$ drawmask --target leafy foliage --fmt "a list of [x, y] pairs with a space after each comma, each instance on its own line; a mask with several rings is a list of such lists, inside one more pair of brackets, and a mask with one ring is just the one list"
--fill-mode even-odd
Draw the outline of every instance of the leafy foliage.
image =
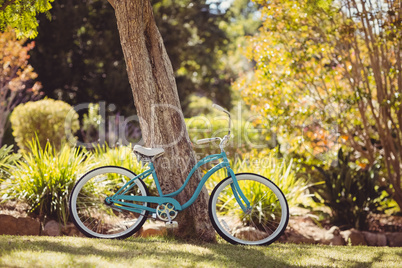
[[29, 102], [25, 104], [21, 104], [15, 108], [11, 115], [10, 120], [12, 124], [13, 134], [17, 143], [20, 148], [26, 148], [27, 143], [31, 141], [36, 134], [43, 149], [48, 141], [58, 149], [62, 147], [62, 145], [68, 141], [74, 143], [75, 141], [73, 135], [79, 128], [78, 114], [73, 109], [70, 105], [62, 101], [58, 101], [50, 99], [45, 99], [34, 102]]
[[176, 81], [180, 98], [185, 111], [188, 103], [188, 95], [195, 93], [202, 94], [208, 98], [213, 99], [220, 104], [226, 107], [230, 107], [231, 103], [230, 81], [234, 76], [230, 69], [223, 65], [221, 58], [227, 53], [228, 37], [228, 33], [221, 29], [220, 25], [231, 18], [224, 15], [213, 11], [205, 0], [199, 1], [188, 0], [172, 1], [153, 0], [153, 5], [156, 22], [163, 38], [166, 49], [172, 63], [173, 68], [176, 73]]
[[339, 150], [337, 162], [325, 171], [322, 167], [315, 166], [316, 172], [315, 176], [318, 181], [322, 178], [324, 183], [315, 185], [311, 189], [316, 195], [315, 201], [322, 203], [330, 208], [332, 212], [332, 223], [360, 229], [364, 229], [369, 212], [374, 213], [380, 211], [381, 201], [381, 197], [385, 187], [380, 187], [379, 172], [379, 164], [367, 169], [363, 169], [350, 159], [350, 154], [344, 155], [343, 151]]
[[[262, 23], [257, 14], [259, 14], [259, 5], [249, 0], [232, 0], [230, 5], [225, 14], [226, 20], [222, 21], [219, 26], [223, 30], [224, 30], [228, 37], [227, 54], [219, 58], [227, 67], [232, 69], [236, 74], [236, 79], [239, 73], [243, 75], [252, 71], [254, 66], [253, 63], [251, 63], [244, 57], [242, 48], [246, 46], [248, 37], [258, 33], [258, 29], [262, 24]], [[232, 92], [233, 98], [237, 98], [238, 91]], [[221, 4], [225, 4], [224, 0]]]
[[[247, 81], [245, 76], [239, 80], [237, 86], [245, 89], [241, 92], [246, 102], [251, 105], [252, 109], [261, 113], [269, 120], [264, 123], [280, 136], [284, 153], [287, 150], [316, 155], [327, 151], [337, 141], [331, 140], [331, 128], [338, 123], [337, 118], [338, 114], [343, 108], [333, 101], [342, 97], [347, 98], [349, 91], [343, 91], [342, 95], [337, 95], [341, 89], [338, 81], [342, 78], [341, 73], [333, 69], [326, 55], [331, 53], [334, 39], [326, 39], [320, 35], [317, 26], [317, 18], [321, 18], [319, 27], [324, 31], [334, 31], [327, 14], [321, 9], [314, 9], [313, 1], [305, 1], [272, 1], [265, 3], [258, 1], [263, 6], [261, 12], [267, 19], [263, 21], [263, 26], [259, 34], [249, 39], [249, 45], [246, 52], [247, 57], [256, 62], [256, 69], [251, 80]], [[334, 83], [329, 86], [325, 83]]]
[[36, 17], [38, 13], [47, 13], [52, 8], [51, 3], [55, 0], [33, 0], [35, 1], [23, 0], [18, 1], [16, 0], [3, 0], [0, 9], [0, 29], [3, 30], [8, 26], [16, 29], [17, 37], [25, 37], [32, 38], [36, 37], [38, 24]]
[[0, 33], [0, 115], [0, 145], [2, 144], [3, 138], [6, 130], [9, 124], [8, 118], [11, 111], [19, 104], [35, 98], [39, 97], [39, 90], [41, 86], [39, 82], [34, 83], [33, 81], [37, 76], [32, 66], [28, 64], [29, 57], [28, 53], [34, 46], [33, 42], [24, 45], [25, 40], [17, 40], [15, 32], [8, 28], [5, 32]]
[[[105, 0], [75, 0], [71, 1], [61, 0], [53, 3], [51, 22], [43, 16], [39, 16], [40, 24], [38, 30], [40, 34], [36, 39], [36, 48], [32, 53], [32, 63], [44, 84], [44, 91], [47, 96], [57, 99], [62, 99], [71, 104], [105, 101], [116, 105], [117, 111], [126, 116], [134, 113], [133, 104], [133, 99], [128, 79], [113, 8]], [[222, 105], [230, 106], [230, 81], [233, 77], [233, 73], [227, 72], [226, 67], [219, 59], [226, 53], [227, 39], [226, 33], [218, 27], [221, 21], [226, 20], [225, 16], [211, 13], [206, 1], [192, 1], [188, 0], [172, 1], [153, 0], [154, 15], [168, 54], [171, 60], [182, 105], [185, 112], [189, 94], [196, 92], [214, 99]]]
[[17, 154], [13, 154], [13, 145], [8, 146], [4, 144], [4, 146], [0, 148], [0, 183], [5, 180], [9, 178], [10, 174], [9, 171], [14, 165], [15, 161], [17, 161], [20, 157], [21, 156]]
[[90, 162], [91, 161], [90, 154], [83, 152], [76, 148], [71, 148], [65, 144], [58, 152], [48, 141], [43, 149], [38, 138], [28, 143], [28, 152], [22, 152], [22, 159], [17, 162], [15, 167], [10, 170], [12, 177], [4, 182], [2, 187], [3, 199], [21, 200], [26, 202], [29, 206], [32, 213], [40, 216], [42, 220], [44, 216], [57, 219], [66, 224], [69, 217], [67, 204], [69, 195], [77, 178], [91, 167]]
[[[44, 217], [56, 219], [65, 224], [69, 218], [69, 212], [67, 207], [68, 197], [77, 179], [91, 169], [102, 166], [113, 165], [127, 168], [137, 174], [143, 172], [146, 168], [137, 161], [130, 147], [121, 146], [114, 148], [110, 148], [107, 146], [99, 146], [92, 152], [85, 151], [80, 148], [71, 148], [67, 145], [63, 145], [61, 149], [57, 150], [49, 141], [42, 148], [38, 138], [28, 143], [28, 150], [22, 152], [22, 159], [18, 160], [20, 155], [11, 155], [10, 153], [12, 146], [0, 148], [0, 171], [8, 170], [12, 176], [9, 178], [3, 177], [0, 181], [2, 185], [1, 189], [2, 199], [19, 200], [27, 202], [32, 213], [38, 215], [43, 220]], [[156, 193], [156, 188], [152, 183], [152, 179], [148, 178], [147, 184], [151, 193]], [[90, 189], [87, 193], [96, 194], [96, 189]], [[15, 161], [15, 165], [10, 165]]]
[[44, 15], [37, 16], [40, 22], [38, 29], [39, 34], [35, 40], [37, 46], [31, 53], [33, 65], [44, 85], [44, 93], [49, 97], [56, 99], [61, 99], [73, 105], [84, 103], [104, 101], [115, 104], [121, 112], [128, 114], [133, 112], [133, 99], [128, 79], [113, 8], [107, 1], [99, 0], [91, 1], [72, 0], [74, 1], [61, 0], [53, 3], [50, 20]]
[[345, 0], [339, 1], [325, 0], [273, 1], [255, 1], [262, 6], [261, 11], [263, 26], [259, 34], [251, 38], [246, 53], [249, 59], [255, 61], [256, 67], [252, 78], [248, 80], [245, 76], [238, 81], [237, 87], [243, 89], [242, 93], [247, 103], [256, 111], [266, 116], [269, 120], [266, 125], [278, 134], [284, 154], [290, 151], [308, 157], [326, 159], [323, 155], [329, 153], [334, 159], [340, 144], [346, 144], [354, 149], [359, 162], [373, 166], [379, 158], [382, 165], [381, 173], [392, 186], [388, 190], [394, 197], [398, 204], [402, 208], [401, 170], [400, 165], [402, 146], [401, 116], [402, 68], [400, 53], [401, 42], [400, 33], [401, 21], [399, 17], [400, 1], [357, 1]]

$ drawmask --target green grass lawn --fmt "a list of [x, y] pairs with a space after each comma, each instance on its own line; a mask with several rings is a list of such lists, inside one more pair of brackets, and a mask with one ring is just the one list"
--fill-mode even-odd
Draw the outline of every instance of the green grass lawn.
[[234, 246], [223, 242], [216, 244], [190, 243], [181, 242], [165, 238], [152, 238], [148, 239], [132, 238], [125, 240], [103, 240], [69, 237], [42, 237], [0, 236], [0, 267], [151, 267], [401, 267], [402, 261], [402, 248], [333, 246], [282, 244], [276, 243], [267, 247]]

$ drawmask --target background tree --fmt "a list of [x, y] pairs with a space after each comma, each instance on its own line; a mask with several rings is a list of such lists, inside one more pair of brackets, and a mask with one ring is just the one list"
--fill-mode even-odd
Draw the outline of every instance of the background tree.
[[[103, 101], [116, 104], [118, 112], [124, 115], [130, 115], [134, 113], [133, 101], [125, 67], [124, 59], [119, 42], [119, 37], [113, 8], [104, 0], [94, 0], [74, 1], [61, 0], [54, 3], [51, 13], [51, 20], [44, 14], [39, 17], [40, 23], [38, 29], [39, 33], [36, 39], [36, 47], [32, 52], [32, 64], [38, 73], [43, 85], [45, 94], [50, 97], [64, 100], [72, 104]], [[219, 28], [219, 24], [229, 19], [223, 14], [213, 14], [205, 0], [201, 1], [180, 0], [176, 1], [168, 1], [152, 0], [156, 21], [162, 35], [167, 52], [171, 60], [183, 109], [188, 114], [187, 109], [190, 94], [204, 95], [229, 108], [231, 102], [230, 82], [234, 75], [225, 66], [220, 59], [226, 54], [228, 41], [227, 33]]]
[[[262, 23], [258, 14], [259, 5], [249, 0], [233, 0], [231, 4], [225, 12], [226, 19], [220, 23], [220, 27], [224, 30], [227, 35], [229, 40], [227, 52], [227, 56], [224, 57], [225, 65], [230, 66], [236, 73], [236, 78], [239, 73], [243, 74], [253, 69], [252, 65], [242, 53], [243, 52], [241, 48], [245, 46], [247, 38], [257, 33]], [[216, 2], [220, 3], [221, 1], [217, 0]]]
[[243, 89], [243, 95], [253, 109], [262, 113], [270, 120], [269, 126], [278, 133], [285, 148], [318, 156], [325, 152], [336, 152], [337, 144], [345, 143], [354, 149], [361, 166], [369, 168], [377, 161], [382, 161], [384, 182], [389, 184], [388, 192], [392, 194], [401, 209], [402, 205], [401, 176], [402, 144], [402, 115], [400, 98], [402, 93], [401, 56], [401, 6], [400, 1], [304, 0], [306, 1], [255, 1], [262, 5], [261, 13], [264, 20], [260, 33], [251, 39], [247, 52], [249, 58], [255, 61], [256, 65], [253, 79], [247, 80], [244, 76], [237, 85]]
[[39, 91], [41, 87], [40, 82], [32, 82], [38, 76], [34, 71], [32, 66], [28, 64], [29, 57], [28, 52], [34, 47], [34, 43], [32, 42], [24, 46], [24, 40], [17, 40], [15, 32], [11, 30], [8, 30], [0, 34], [0, 147], [1, 147], [6, 128], [9, 123], [8, 119], [11, 111], [19, 104], [39, 96]]
[[20, 1], [14, 0], [2, 0], [0, 6], [0, 29], [3, 30], [7, 27], [14, 28], [18, 38], [26, 37], [29, 38], [34, 38], [37, 34], [37, 29], [38, 23], [36, 17], [37, 14], [42, 13], [49, 14], [48, 11], [52, 7], [50, 3], [54, 0], [34, 1], [28, 1], [24, 0]]
[[43, 91], [45, 95], [51, 98], [63, 100], [74, 106], [80, 103], [105, 101], [116, 105], [121, 113], [127, 114], [134, 111], [132, 94], [131, 93], [119, 40], [114, 13], [108, 2], [103, 0], [85, 1], [75, 0], [71, 1], [61, 0], [53, 3], [50, 21], [45, 13], [39, 17], [38, 35], [35, 39], [36, 47], [31, 53], [31, 62], [38, 74], [43, 84]]
[[223, 12], [214, 12], [206, 0], [198, 1], [187, 0], [173, 1], [152, 0], [156, 23], [160, 31], [162, 37], [174, 71], [180, 99], [186, 116], [188, 114], [187, 107], [190, 103], [189, 96], [193, 94], [199, 94], [211, 99], [225, 107], [231, 108], [231, 81], [234, 77], [234, 72], [223, 63], [222, 60], [228, 52], [229, 38], [229, 33], [221, 29], [221, 24], [232, 19]]

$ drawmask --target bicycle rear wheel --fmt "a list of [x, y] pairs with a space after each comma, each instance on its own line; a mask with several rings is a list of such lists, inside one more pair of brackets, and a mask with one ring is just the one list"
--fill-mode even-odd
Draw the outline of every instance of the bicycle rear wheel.
[[[126, 210], [119, 205], [108, 204], [105, 199], [112, 196], [126, 183], [137, 175], [132, 172], [124, 168], [112, 166], [105, 166], [93, 170], [84, 175], [75, 185], [70, 196], [69, 204], [70, 214], [76, 227], [84, 234], [89, 237], [114, 239], [115, 238], [125, 238], [130, 236], [139, 230], [146, 220], [147, 211], [143, 210], [138, 213]], [[148, 196], [148, 190], [142, 180], [138, 179], [133, 187], [128, 190], [124, 195], [139, 196]], [[137, 202], [131, 201], [132, 203], [144, 206], [148, 206], [146, 202]]]
[[277, 240], [287, 227], [289, 216], [289, 211], [287, 202], [282, 192], [273, 182], [262, 176], [250, 173], [241, 173], [236, 175], [240, 188], [249, 201], [251, 208], [247, 213], [243, 211], [234, 196], [232, 188], [233, 179], [229, 177], [220, 182], [214, 189], [211, 195], [209, 203], [209, 215], [212, 223], [219, 235], [227, 241], [233, 244], [254, 245], [268, 245]]

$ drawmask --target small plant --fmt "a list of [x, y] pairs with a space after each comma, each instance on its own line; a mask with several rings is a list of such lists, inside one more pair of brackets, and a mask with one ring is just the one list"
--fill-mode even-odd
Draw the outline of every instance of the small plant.
[[8, 146], [4, 144], [4, 146], [0, 148], [0, 183], [5, 180], [9, 178], [10, 174], [9, 171], [14, 165], [15, 161], [17, 161], [20, 157], [21, 156], [17, 154], [13, 154], [13, 145]]
[[65, 224], [66, 224], [69, 216], [67, 207], [68, 201], [68, 196], [71, 191], [76, 180], [79, 176], [91, 168], [90, 162], [92, 161], [89, 153], [83, 152], [76, 148], [71, 148], [66, 145], [63, 146], [60, 151], [56, 151], [54, 147], [48, 141], [43, 149], [38, 139], [28, 142], [29, 152], [22, 152], [23, 159], [18, 161], [15, 167], [10, 170], [12, 177], [3, 183], [6, 188], [2, 189], [4, 199], [21, 200], [28, 204], [32, 213], [39, 216], [42, 221], [45, 216], [56, 219]]
[[379, 186], [379, 173], [380, 165], [375, 165], [367, 169], [362, 169], [350, 159], [350, 154], [344, 155], [342, 148], [338, 152], [338, 157], [337, 162], [332, 164], [327, 170], [317, 166], [313, 166], [317, 172], [311, 174], [316, 177], [315, 180], [323, 180], [323, 183], [315, 185], [311, 188], [315, 194], [314, 200], [327, 206], [331, 209], [332, 213], [331, 221], [337, 225], [346, 225], [346, 227], [353, 227], [357, 229], [364, 229], [367, 216], [371, 212], [377, 212], [381, 204], [381, 197], [384, 189]]
[[76, 139], [72, 136], [79, 128], [78, 115], [70, 105], [62, 101], [58, 101], [50, 99], [46, 99], [38, 101], [21, 104], [15, 108], [11, 115], [10, 120], [12, 124], [13, 134], [17, 143], [20, 148], [25, 149], [28, 142], [32, 140], [36, 134], [41, 147], [44, 148], [49, 140], [56, 149], [60, 149], [67, 141], [74, 143]]

